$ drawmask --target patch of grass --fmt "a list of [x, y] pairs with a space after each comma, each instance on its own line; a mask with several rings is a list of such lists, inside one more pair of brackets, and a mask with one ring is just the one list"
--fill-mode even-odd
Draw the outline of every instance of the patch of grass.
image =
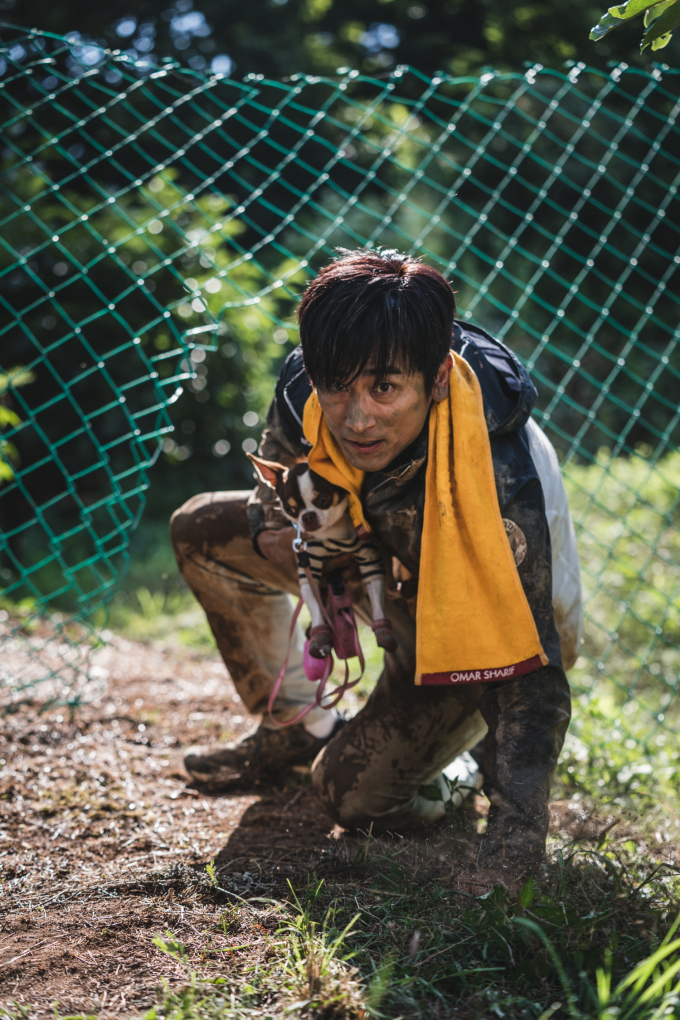
[[214, 653], [216, 646], [204, 613], [189, 590], [185, 588], [167, 591], [161, 589], [153, 591], [143, 585], [133, 591], [125, 592], [125, 599], [112, 602], [108, 624], [111, 629], [130, 640], [178, 642], [206, 653]]
[[[323, 882], [312, 882], [302, 905], [291, 886], [291, 902], [252, 901], [227, 911], [198, 953], [193, 953], [169, 931], [154, 937], [153, 944], [185, 971], [186, 982], [172, 990], [166, 982], [157, 1006], [146, 1013], [145, 1020], [157, 1020], [162, 1017], [178, 1020], [209, 1020], [220, 1017], [293, 1017], [303, 1015], [331, 1020], [366, 1016], [357, 970], [349, 962], [347, 938], [359, 914], [338, 931], [335, 921], [338, 909], [335, 903], [325, 904], [321, 895]], [[319, 924], [314, 918], [320, 909], [323, 915]], [[263, 916], [258, 908], [263, 902], [267, 904]]]
[[680, 494], [676, 483], [680, 470], [680, 453], [673, 453], [654, 463], [644, 455], [612, 459], [604, 449], [594, 465], [567, 465], [565, 480], [578, 536], [584, 591], [585, 622], [583, 651], [569, 677], [575, 693], [574, 715], [563, 757], [567, 771], [582, 784], [595, 772], [603, 789], [628, 791], [652, 785], [663, 797], [673, 796], [678, 784], [680, 763], [676, 739], [680, 724], [680, 703], [677, 697], [680, 662]]
[[445, 879], [414, 881], [414, 861], [405, 845], [386, 850], [384, 843], [365, 854], [353, 880], [339, 884], [310, 881], [300, 898], [292, 887], [287, 901], [244, 900], [228, 909], [219, 928], [199, 953], [191, 953], [168, 932], [154, 939], [156, 946], [183, 967], [187, 978], [180, 988], [166, 989], [148, 1020], [165, 1017], [182, 1020], [254, 1017], [307, 1017], [322, 1020], [377, 1018], [487, 1017], [545, 1020], [552, 1016], [579, 1020], [647, 1020], [680, 1015], [680, 945], [675, 880], [628, 861], [612, 850], [557, 852], [552, 863], [514, 898], [499, 888], [479, 899], [453, 894]]
[[393, 969], [380, 1008], [384, 1015], [424, 1016], [449, 1015], [450, 1008], [467, 1006], [479, 1013], [495, 1012], [536, 1019], [558, 998], [565, 1007], [565, 986], [554, 963], [555, 953], [560, 960], [571, 995], [584, 1016], [599, 1015], [590, 1010], [590, 991], [609, 951], [615, 981], [649, 955], [650, 943], [655, 944], [675, 909], [673, 883], [666, 879], [651, 879], [646, 896], [635, 889], [647, 875], [618, 862], [606, 852], [562, 854], [539, 878], [527, 884], [517, 901], [499, 889], [477, 900], [451, 896], [444, 882], [425, 883], [415, 889], [409, 879], [409, 867], [395, 867], [395, 860], [371, 856], [373, 873], [389, 874], [390, 886], [374, 881], [373, 888], [390, 895], [376, 896], [361, 918], [374, 917], [373, 930], [364, 933], [362, 951], [357, 960], [376, 974], [388, 959]]
[[178, 571], [171, 546], [166, 522], [144, 521], [134, 534], [130, 549], [131, 561], [121, 587], [114, 595], [107, 610], [100, 610], [95, 621], [98, 627], [107, 627], [129, 640], [142, 641], [164, 641], [182, 644], [206, 653], [215, 652], [215, 642], [203, 612]]
[[308, 890], [304, 908], [292, 888], [294, 914], [278, 931], [286, 937], [287, 952], [283, 967], [289, 994], [296, 997], [296, 1007], [327, 1018], [340, 1018], [360, 1012], [362, 999], [356, 968], [350, 967], [346, 944], [349, 934], [361, 916], [358, 912], [338, 931], [335, 924], [338, 915], [344, 912], [335, 900], [326, 909], [320, 924], [314, 919], [316, 904], [322, 890], [323, 882], [318, 882]]

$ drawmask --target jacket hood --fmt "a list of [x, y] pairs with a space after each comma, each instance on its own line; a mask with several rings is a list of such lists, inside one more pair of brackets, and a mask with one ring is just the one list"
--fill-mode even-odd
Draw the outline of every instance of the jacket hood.
[[479, 327], [455, 323], [453, 333], [452, 348], [470, 364], [479, 381], [483, 399], [485, 419], [490, 437], [519, 430], [525, 425], [536, 402], [538, 395], [527, 371], [513, 352], [501, 342]]

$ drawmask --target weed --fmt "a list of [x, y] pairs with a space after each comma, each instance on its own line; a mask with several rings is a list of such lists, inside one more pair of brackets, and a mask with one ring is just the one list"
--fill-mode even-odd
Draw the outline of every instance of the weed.
[[320, 925], [313, 919], [316, 905], [322, 890], [323, 881], [308, 886], [305, 907], [301, 906], [294, 889], [290, 886], [297, 914], [279, 930], [288, 938], [288, 955], [284, 963], [284, 971], [287, 975], [290, 992], [296, 996], [296, 1002], [287, 1008], [306, 1009], [315, 1016], [329, 1020], [346, 1017], [361, 1009], [361, 996], [357, 970], [347, 964], [353, 954], [347, 954], [344, 944], [361, 914], [355, 914], [339, 932], [334, 927], [338, 906], [334, 901], [326, 909]]

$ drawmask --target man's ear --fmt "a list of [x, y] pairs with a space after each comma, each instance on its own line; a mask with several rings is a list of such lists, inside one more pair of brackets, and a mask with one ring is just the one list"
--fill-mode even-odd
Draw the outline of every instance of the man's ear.
[[453, 358], [449, 352], [440, 366], [432, 390], [432, 399], [436, 402], [441, 402], [448, 396], [450, 377], [453, 365]]
[[275, 462], [270, 462], [249, 453], [247, 455], [253, 464], [257, 475], [260, 481], [269, 485], [276, 490], [278, 485], [287, 469], [282, 465]]

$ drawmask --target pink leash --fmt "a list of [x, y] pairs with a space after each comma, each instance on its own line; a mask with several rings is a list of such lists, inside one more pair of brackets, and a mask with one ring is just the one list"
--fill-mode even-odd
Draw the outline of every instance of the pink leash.
[[[292, 719], [282, 723], [274, 719], [272, 710], [281, 688], [288, 666], [294, 631], [304, 600], [300, 597], [291, 621], [286, 655], [270, 695], [268, 705], [269, 716], [279, 726], [289, 726], [299, 723], [316, 705], [327, 711], [335, 707], [347, 691], [358, 684], [362, 678], [365, 668], [365, 661], [361, 647], [354, 613], [347, 593], [335, 594], [329, 586], [329, 608], [324, 607], [318, 587], [307, 564], [302, 567], [321, 608], [324, 619], [331, 630], [333, 646], [339, 658], [343, 658], [345, 663], [345, 679], [332, 693], [332, 700], [326, 704], [322, 704], [326, 684], [331, 674], [334, 662], [332, 652], [325, 661], [323, 671], [318, 680], [315, 700], [305, 707]], [[359, 657], [360, 667], [360, 674], [354, 681], [349, 680], [348, 657]], [[298, 533], [298, 538], [292, 543], [297, 555], [305, 549]], [[348, 641], [348, 629], [351, 645]]]

